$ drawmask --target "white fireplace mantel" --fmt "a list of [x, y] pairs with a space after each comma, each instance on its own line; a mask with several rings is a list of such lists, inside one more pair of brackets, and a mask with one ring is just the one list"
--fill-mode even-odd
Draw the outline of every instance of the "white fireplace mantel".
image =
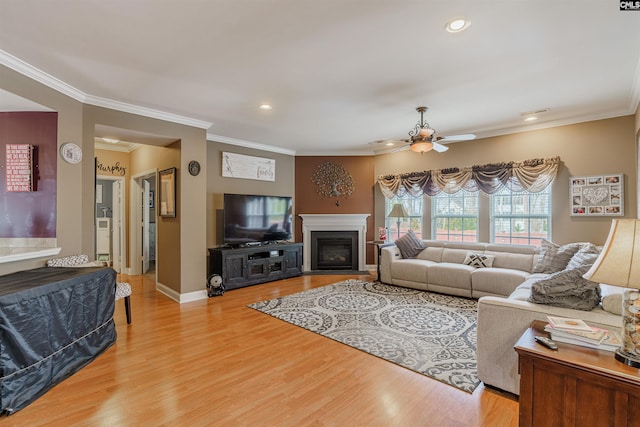
[[358, 231], [358, 269], [362, 271], [366, 270], [366, 236], [367, 226], [366, 221], [370, 214], [298, 214], [302, 219], [303, 243], [303, 271], [307, 272], [311, 271], [311, 231]]

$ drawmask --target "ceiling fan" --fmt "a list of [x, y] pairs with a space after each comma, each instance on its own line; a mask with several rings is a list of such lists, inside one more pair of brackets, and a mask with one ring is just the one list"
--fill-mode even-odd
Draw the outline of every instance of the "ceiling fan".
[[399, 142], [405, 144], [393, 151], [396, 151], [408, 144], [411, 150], [422, 154], [429, 151], [433, 150], [437, 152], [442, 152], [446, 151], [450, 148], [441, 143], [464, 141], [476, 139], [476, 134], [465, 134], [446, 136], [435, 136], [435, 131], [424, 119], [424, 113], [429, 109], [424, 106], [420, 106], [415, 109], [420, 115], [420, 120], [413, 129], [408, 132], [410, 138], [398, 140], [382, 140], [374, 141], [370, 144], [386, 144], [390, 145]]

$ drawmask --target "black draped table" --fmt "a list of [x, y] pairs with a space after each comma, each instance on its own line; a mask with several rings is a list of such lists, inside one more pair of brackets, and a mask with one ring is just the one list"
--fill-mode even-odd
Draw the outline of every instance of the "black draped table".
[[47, 391], [85, 366], [115, 342], [116, 334], [113, 318], [115, 298], [116, 271], [111, 268], [100, 267], [80, 268], [46, 267], [0, 276], [0, 413], [9, 414], [25, 407]]

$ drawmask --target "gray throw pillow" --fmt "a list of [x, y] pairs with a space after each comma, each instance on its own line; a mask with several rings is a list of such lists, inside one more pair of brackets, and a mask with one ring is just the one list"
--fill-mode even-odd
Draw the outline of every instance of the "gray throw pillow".
[[589, 270], [590, 266], [584, 266], [576, 269], [560, 271], [553, 274], [544, 279], [539, 280], [533, 283], [531, 287], [531, 295], [528, 299], [529, 302], [554, 306], [558, 307], [589, 311], [599, 305], [601, 297], [600, 287], [598, 283], [584, 279], [582, 276]]
[[587, 243], [575, 253], [568, 263], [566, 267], [567, 270], [574, 269], [584, 266], [588, 265], [592, 265], [598, 257], [600, 253], [600, 249], [595, 245], [591, 243]]
[[586, 243], [572, 243], [564, 245], [559, 245], [547, 240], [542, 240], [541, 251], [537, 263], [534, 267], [532, 273], [554, 273], [564, 270], [571, 259], [577, 251], [583, 247]]
[[411, 229], [408, 232], [395, 241], [395, 243], [399, 250], [403, 258], [414, 258], [426, 247], [421, 239], [419, 239], [415, 233]]

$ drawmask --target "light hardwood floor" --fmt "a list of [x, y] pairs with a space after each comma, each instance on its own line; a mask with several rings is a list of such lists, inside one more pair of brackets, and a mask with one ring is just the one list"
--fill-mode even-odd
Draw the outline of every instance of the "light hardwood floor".
[[472, 395], [396, 365], [248, 308], [247, 304], [297, 292], [351, 278], [373, 280], [373, 276], [308, 275], [230, 291], [223, 296], [180, 305], [155, 291], [155, 283], [144, 276], [124, 276], [132, 285], [132, 325], [127, 325], [122, 301], [116, 301], [115, 319], [118, 336], [116, 344], [83, 369], [48, 392], [29, 406], [11, 416], [0, 418], [2, 426], [277, 426], [516, 426], [518, 422], [518, 402], [511, 397], [479, 386]]

